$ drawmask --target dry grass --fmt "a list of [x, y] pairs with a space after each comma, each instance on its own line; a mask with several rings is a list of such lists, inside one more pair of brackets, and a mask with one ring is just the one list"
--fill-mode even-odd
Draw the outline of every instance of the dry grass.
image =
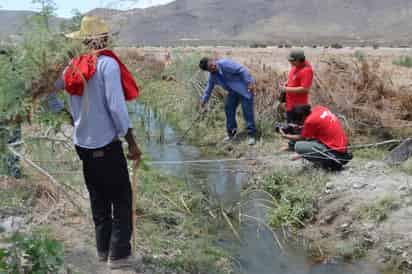
[[328, 106], [334, 111], [345, 116], [349, 127], [356, 132], [362, 133], [369, 132], [370, 129], [378, 129], [382, 135], [392, 135], [400, 128], [412, 125], [409, 111], [412, 106], [412, 96], [411, 92], [397, 88], [392, 80], [391, 75], [382, 69], [380, 63], [376, 61], [373, 62], [353, 60], [352, 62], [345, 62], [336, 57], [331, 57], [322, 61], [321, 69], [315, 75], [314, 91], [312, 94], [312, 99], [314, 103], [320, 104]]
[[[381, 138], [389, 138], [393, 136], [404, 136], [411, 132], [408, 128], [412, 128], [412, 88], [398, 88], [392, 80], [392, 75], [383, 69], [378, 61], [369, 62], [365, 60], [358, 60], [354, 57], [352, 61], [341, 58], [331, 56], [320, 61], [320, 70], [315, 72], [314, 81], [311, 94], [311, 101], [313, 105], [319, 104], [327, 106], [340, 116], [350, 133], [358, 135], [373, 134]], [[279, 96], [278, 85], [286, 81], [286, 74], [264, 66], [265, 65], [249, 65], [258, 85], [255, 101], [257, 119], [270, 119], [279, 120], [283, 115], [283, 109], [275, 109], [275, 100]]]

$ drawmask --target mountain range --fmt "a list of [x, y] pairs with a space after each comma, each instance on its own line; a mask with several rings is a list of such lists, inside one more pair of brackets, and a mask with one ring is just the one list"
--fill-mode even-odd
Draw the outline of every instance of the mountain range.
[[[114, 32], [119, 33], [119, 42], [124, 45], [164, 45], [187, 41], [213, 41], [217, 44], [224, 41], [256, 41], [274, 43], [285, 41], [303, 44], [319, 44], [341, 42], [360, 44], [365, 42], [386, 44], [393, 43], [407, 43], [412, 40], [409, 36], [412, 25], [412, 1], [407, 0], [261, 0], [177, 0], [168, 4], [144, 9], [132, 9], [123, 11], [112, 9], [95, 9], [88, 13], [101, 16], [110, 24]], [[13, 32], [14, 28], [20, 22], [23, 15], [18, 13], [9, 13], [3, 17], [4, 11], [0, 11], [0, 34]], [[5, 27], [4, 22], [13, 22], [12, 27]]]

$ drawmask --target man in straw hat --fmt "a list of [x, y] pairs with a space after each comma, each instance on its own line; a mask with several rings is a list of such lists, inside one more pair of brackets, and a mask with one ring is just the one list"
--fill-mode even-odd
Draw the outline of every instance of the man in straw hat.
[[[288, 60], [291, 65], [291, 69], [288, 75], [288, 82], [284, 85], [280, 86], [281, 97], [285, 103], [287, 123], [291, 123], [291, 112], [294, 107], [298, 105], [305, 105], [309, 104], [309, 92], [312, 85], [313, 75], [313, 70], [311, 64], [307, 61], [303, 50], [295, 49], [290, 52], [288, 56]], [[294, 151], [295, 141], [290, 141], [288, 145], [282, 148], [282, 150], [287, 151]], [[294, 129], [294, 133], [299, 133], [300, 130]]]
[[[70, 112], [73, 119], [74, 131], [73, 137], [76, 150], [83, 164], [83, 171], [86, 185], [89, 192], [94, 223], [98, 258], [102, 262], [107, 262], [112, 269], [135, 266], [141, 262], [141, 256], [132, 256], [131, 252], [132, 218], [132, 195], [127, 163], [122, 147], [122, 143], [119, 138], [124, 136], [128, 144], [128, 151], [127, 158], [131, 160], [140, 161], [141, 153], [132, 131], [132, 125], [129, 119], [126, 101], [135, 99], [139, 94], [138, 88], [131, 74], [112, 51], [106, 49], [109, 36], [109, 28], [100, 18], [93, 16], [86, 16], [82, 19], [80, 31], [68, 34], [68, 38], [81, 40], [88, 49], [87, 53], [74, 58], [63, 74], [63, 78], [56, 82], [56, 89], [64, 89], [70, 94]], [[50, 96], [49, 105], [55, 112], [63, 107], [56, 101], [56, 97]]]

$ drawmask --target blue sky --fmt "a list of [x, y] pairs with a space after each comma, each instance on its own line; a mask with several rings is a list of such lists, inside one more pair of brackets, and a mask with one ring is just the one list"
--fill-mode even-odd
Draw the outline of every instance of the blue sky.
[[[73, 9], [77, 9], [82, 12], [86, 12], [92, 9], [99, 7], [111, 7], [123, 9], [132, 8], [143, 8], [155, 5], [164, 4], [173, 1], [171, 0], [106, 0], [58, 0], [54, 1], [57, 5], [58, 11], [57, 9], [58, 16], [65, 17], [71, 17]], [[32, 0], [0, 0], [0, 9], [15, 10], [35, 10], [40, 6], [32, 4]]]

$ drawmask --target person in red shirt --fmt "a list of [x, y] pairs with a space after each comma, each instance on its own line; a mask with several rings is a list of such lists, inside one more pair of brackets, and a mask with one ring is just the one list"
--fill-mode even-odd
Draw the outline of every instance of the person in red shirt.
[[[286, 111], [286, 115], [287, 123], [291, 123], [290, 113], [295, 106], [300, 105], [305, 105], [309, 104], [309, 92], [312, 85], [313, 75], [313, 70], [311, 64], [307, 61], [303, 50], [292, 50], [288, 56], [288, 60], [292, 67], [289, 73], [287, 83], [283, 86], [280, 87], [281, 96], [284, 100]], [[281, 150], [285, 150], [294, 151], [294, 142], [290, 141], [287, 147], [285, 147]]]
[[290, 119], [297, 125], [304, 125], [300, 134], [286, 134], [282, 129], [280, 132], [283, 137], [289, 140], [296, 141], [295, 148], [296, 154], [291, 160], [296, 160], [302, 158], [306, 159], [319, 165], [324, 168], [334, 170], [341, 170], [343, 165], [347, 164], [351, 160], [352, 156], [348, 149], [348, 138], [338, 118], [328, 108], [321, 106], [316, 106], [312, 108], [308, 105], [299, 105], [294, 107], [290, 113]]

